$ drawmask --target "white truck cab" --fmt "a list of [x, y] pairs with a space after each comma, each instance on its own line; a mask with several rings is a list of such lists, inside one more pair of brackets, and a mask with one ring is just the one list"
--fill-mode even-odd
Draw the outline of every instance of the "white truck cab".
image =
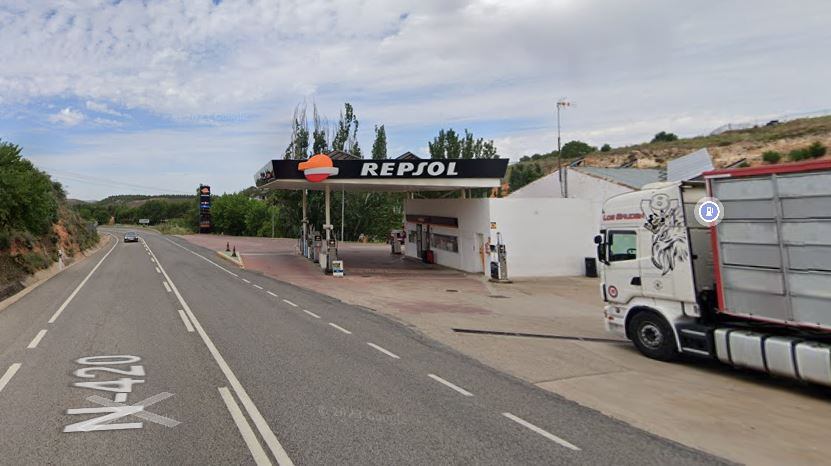
[[[710, 238], [707, 228], [697, 227], [692, 211], [697, 201], [706, 195], [703, 183], [660, 182], [645, 186], [643, 190], [619, 195], [607, 200], [603, 209], [600, 234], [595, 239], [601, 264], [601, 292], [606, 303], [604, 311], [607, 330], [629, 338], [645, 355], [664, 360], [671, 359], [684, 348], [677, 327], [695, 323], [700, 314], [698, 299], [699, 294], [713, 289], [711, 269], [712, 258], [706, 243]], [[687, 350], [698, 351], [694, 344]]]

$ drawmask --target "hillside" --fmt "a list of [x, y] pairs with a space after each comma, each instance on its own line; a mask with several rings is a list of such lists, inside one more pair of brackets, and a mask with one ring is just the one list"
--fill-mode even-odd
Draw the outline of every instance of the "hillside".
[[[718, 169], [745, 161], [749, 166], [762, 165], [762, 154], [767, 151], [778, 151], [782, 156], [781, 163], [788, 163], [787, 155], [790, 151], [804, 148], [815, 142], [831, 148], [831, 116], [820, 117], [799, 119], [770, 126], [764, 126], [724, 132], [716, 135], [683, 138], [669, 142], [645, 143], [612, 149], [607, 152], [596, 151], [586, 155], [582, 163], [586, 166], [605, 167], [665, 168], [668, 161], [706, 147], [713, 158], [714, 164]], [[538, 163], [544, 174], [556, 170], [557, 161], [556, 157], [550, 156], [535, 161], [518, 163], [511, 167]]]

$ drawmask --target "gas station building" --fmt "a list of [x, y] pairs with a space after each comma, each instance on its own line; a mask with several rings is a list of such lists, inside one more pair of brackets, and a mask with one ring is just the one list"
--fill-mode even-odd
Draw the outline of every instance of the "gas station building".
[[[409, 195], [405, 201], [403, 254], [408, 257], [471, 273], [480, 273], [499, 279], [527, 277], [583, 275], [585, 258], [594, 255], [593, 237], [596, 233], [596, 219], [591, 218], [591, 203], [582, 199], [438, 198], [416, 199]], [[331, 191], [373, 191], [410, 193], [431, 191], [456, 192], [479, 188], [492, 188], [500, 186], [508, 165], [508, 159], [417, 159], [413, 157], [390, 160], [341, 159], [319, 154], [307, 160], [271, 160], [256, 175], [256, 186], [265, 189], [302, 190], [304, 219], [300, 228], [299, 247], [301, 254], [320, 263], [322, 269], [332, 271], [333, 261], [337, 261], [337, 242], [330, 219]], [[325, 225], [308, 225], [306, 198], [307, 190], [319, 190], [325, 193]], [[347, 271], [350, 264], [342, 264]]]

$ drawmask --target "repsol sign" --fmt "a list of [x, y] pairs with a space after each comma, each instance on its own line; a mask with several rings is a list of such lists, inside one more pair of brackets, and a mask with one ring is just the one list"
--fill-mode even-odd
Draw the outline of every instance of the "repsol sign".
[[331, 167], [326, 160], [326, 168], [310, 161], [286, 160], [272, 160], [256, 175], [258, 185], [274, 180], [309, 179], [309, 173], [325, 170], [328, 180], [363, 179], [452, 178], [504, 178], [509, 159], [465, 159], [423, 160], [331, 160]]
[[456, 167], [457, 162], [453, 161], [448, 161], [397, 162], [393, 161], [371, 162], [368, 161], [363, 163], [360, 174], [360, 178], [373, 177], [418, 177], [425, 174], [431, 177], [457, 177], [459, 173]]

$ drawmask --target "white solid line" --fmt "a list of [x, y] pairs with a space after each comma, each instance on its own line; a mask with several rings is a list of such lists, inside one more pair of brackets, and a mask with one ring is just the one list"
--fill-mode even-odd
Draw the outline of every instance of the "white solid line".
[[581, 451], [580, 448], [563, 439], [540, 428], [508, 412], [504, 412], [503, 415], [508, 418], [541, 435], [565, 447], [575, 451]]
[[399, 359], [401, 358], [397, 355], [373, 343], [369, 342], [367, 342], [368, 345], [373, 348], [395, 359]]
[[108, 251], [83, 280], [75, 289], [48, 321], [50, 324], [55, 322], [55, 321], [74, 298], [80, 290], [86, 283], [92, 275], [110, 254], [119, 244], [118, 238], [110, 234], [115, 239], [115, 243], [112, 248]]
[[21, 366], [21, 363], [13, 363], [8, 369], [2, 377], [0, 377], [0, 393], [5, 387]]
[[329, 325], [347, 334], [351, 334], [352, 332], [341, 327], [336, 324], [330, 322]]
[[283, 299], [283, 301], [287, 304], [288, 304], [293, 307], [298, 307], [298, 305], [289, 300]]
[[158, 273], [160, 273], [160, 271], [158, 267], [155, 267], [155, 271]]
[[166, 281], [163, 281], [163, 284], [167, 292], [171, 292], [172, 291], [171, 288]]
[[429, 377], [437, 381], [454, 390], [463, 395], [469, 397], [474, 395], [470, 392], [444, 379], [434, 374], [428, 374]]
[[318, 319], [322, 318], [320, 316], [312, 312], [305, 309], [303, 309], [303, 313], [304, 312], [313, 317]]
[[178, 312], [188, 332], [194, 332], [194, 329], [187, 317], [182, 309], [177, 309]]
[[254, 287], [261, 290], [264, 288], [258, 285], [254, 284], [253, 287]]
[[223, 267], [219, 265], [207, 258], [189, 249], [184, 247], [173, 241], [165, 237], [165, 240], [184, 250], [189, 252], [192, 254], [201, 258], [212, 265], [218, 268], [235, 277], [238, 277], [238, 275]]
[[36, 348], [39, 343], [44, 336], [47, 332], [47, 330], [43, 329], [37, 334], [27, 347], [27, 349], [31, 349]]
[[226, 378], [262, 437], [280, 466], [290, 466], [294, 464], [280, 443], [264, 418], [214, 344], [203, 328], [161, 264], [159, 264], [162, 273], [168, 281], [173, 291], [193, 325]]
[[268, 294], [274, 297], [278, 297], [278, 295], [270, 291], [267, 291]]
[[250, 283], [248, 284], [252, 283], [248, 280], [244, 278], [242, 278], [242, 282], [243, 281], [246, 283]]
[[260, 444], [250, 425], [243, 414], [227, 387], [219, 387], [219, 391], [222, 398], [245, 442], [253, 458], [258, 465], [270, 465], [271, 463], [265, 451]]

